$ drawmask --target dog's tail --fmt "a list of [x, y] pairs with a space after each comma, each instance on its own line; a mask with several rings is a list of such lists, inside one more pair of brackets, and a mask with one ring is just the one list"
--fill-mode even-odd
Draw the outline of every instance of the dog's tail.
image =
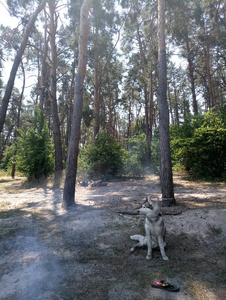
[[138, 235], [134, 235], [130, 236], [130, 239], [133, 240], [141, 242], [145, 239], [145, 237], [141, 235], [137, 234]]

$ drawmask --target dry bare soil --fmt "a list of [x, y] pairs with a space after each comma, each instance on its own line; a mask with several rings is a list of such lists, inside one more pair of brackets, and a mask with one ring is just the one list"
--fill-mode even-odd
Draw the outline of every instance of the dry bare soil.
[[[175, 208], [163, 209], [163, 215], [167, 228], [167, 244], [166, 253], [170, 260], [164, 262], [158, 250], [154, 251], [152, 261], [146, 261], [146, 249], [140, 249], [132, 255], [128, 250], [135, 244], [128, 236], [135, 234], [143, 234], [144, 216], [122, 214], [118, 212], [132, 212], [141, 205], [147, 195], [156, 198], [160, 197], [160, 187], [157, 176], [150, 176], [140, 179], [114, 180], [108, 182], [107, 187], [77, 187], [76, 196], [77, 205], [73, 210], [66, 212], [61, 205], [63, 187], [60, 180], [46, 182], [41, 185], [32, 186], [20, 178], [13, 179], [0, 177], [0, 299], [9, 300], [46, 300], [140, 300], [175, 299], [182, 300], [201, 299], [221, 300], [226, 298], [226, 183], [189, 182], [183, 175], [175, 175], [174, 179], [177, 204]], [[167, 280], [180, 286], [180, 292], [172, 293], [150, 287], [152, 280], [163, 280]]]

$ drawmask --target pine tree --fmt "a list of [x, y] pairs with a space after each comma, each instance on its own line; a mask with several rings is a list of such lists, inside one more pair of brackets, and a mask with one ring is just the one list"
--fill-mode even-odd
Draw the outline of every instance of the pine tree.
[[167, 90], [167, 73], [166, 56], [165, 33], [165, 0], [158, 0], [158, 30], [159, 48], [159, 52], [158, 83], [158, 96], [159, 114], [160, 112], [159, 120], [160, 142], [160, 162], [161, 182], [162, 196], [163, 206], [169, 206], [175, 203], [172, 172], [171, 157], [170, 148], [169, 125], [169, 113], [166, 94]]

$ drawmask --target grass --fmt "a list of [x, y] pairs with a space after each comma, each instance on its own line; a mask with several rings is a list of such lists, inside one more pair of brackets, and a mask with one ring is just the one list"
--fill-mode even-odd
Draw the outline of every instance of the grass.
[[102, 251], [101, 251], [97, 249], [87, 248], [79, 251], [78, 256], [78, 262], [81, 263], [87, 263], [94, 260], [103, 260], [103, 255]]
[[219, 275], [220, 281], [224, 284], [226, 284], [226, 271], [222, 270], [219, 274], [218, 277]]
[[0, 230], [0, 240], [8, 239], [15, 236], [24, 229], [26, 228], [22, 226], [20, 227], [2, 227], [1, 225]]
[[208, 226], [210, 235], [218, 236], [219, 235], [222, 233], [222, 228], [214, 226], [215, 225], [211, 225], [209, 224]]
[[131, 274], [131, 277], [138, 282], [138, 284], [141, 288], [145, 288], [149, 286], [151, 281], [153, 272], [149, 272], [147, 275], [147, 272], [141, 271], [137, 269], [134, 269]]
[[0, 202], [0, 211], [5, 209], [9, 207], [12, 203], [11, 201], [7, 201], [5, 202]]
[[14, 209], [13, 209], [2, 211], [0, 211], [0, 219], [15, 218], [15, 219], [23, 217], [24, 215], [28, 215], [26, 214], [28, 213], [18, 208]]
[[210, 283], [202, 281], [195, 280], [195, 281], [190, 280], [187, 285], [189, 293], [191, 294], [194, 299], [203, 300], [212, 299], [214, 300], [219, 299], [216, 295], [216, 298], [211, 291], [211, 289], [210, 291], [212, 285]]
[[23, 174], [17, 173], [15, 178], [13, 180], [9, 173], [1, 169], [0, 170], [0, 192], [5, 192], [12, 193], [17, 192], [22, 192], [28, 189], [35, 188], [45, 188], [47, 187], [52, 188], [56, 188], [63, 187], [65, 174], [54, 176], [56, 175], [51, 175], [47, 178], [43, 178], [39, 180], [32, 181], [28, 181], [26, 177], [23, 176]]
[[134, 269], [131, 273], [132, 280], [136, 280], [141, 288], [148, 288], [153, 280], [158, 280], [168, 278], [175, 278], [173, 277], [177, 274], [176, 270], [173, 270], [172, 268], [165, 266], [160, 267], [156, 268], [157, 267], [153, 268], [153, 267], [149, 270], [143, 270], [143, 271], [137, 268], [134, 268]]

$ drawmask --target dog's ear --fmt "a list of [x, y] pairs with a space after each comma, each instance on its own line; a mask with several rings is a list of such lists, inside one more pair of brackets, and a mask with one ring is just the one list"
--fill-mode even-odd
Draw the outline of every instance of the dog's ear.
[[152, 204], [151, 197], [149, 196], [147, 197], [145, 198], [147, 198], [147, 202], [151, 205]]

